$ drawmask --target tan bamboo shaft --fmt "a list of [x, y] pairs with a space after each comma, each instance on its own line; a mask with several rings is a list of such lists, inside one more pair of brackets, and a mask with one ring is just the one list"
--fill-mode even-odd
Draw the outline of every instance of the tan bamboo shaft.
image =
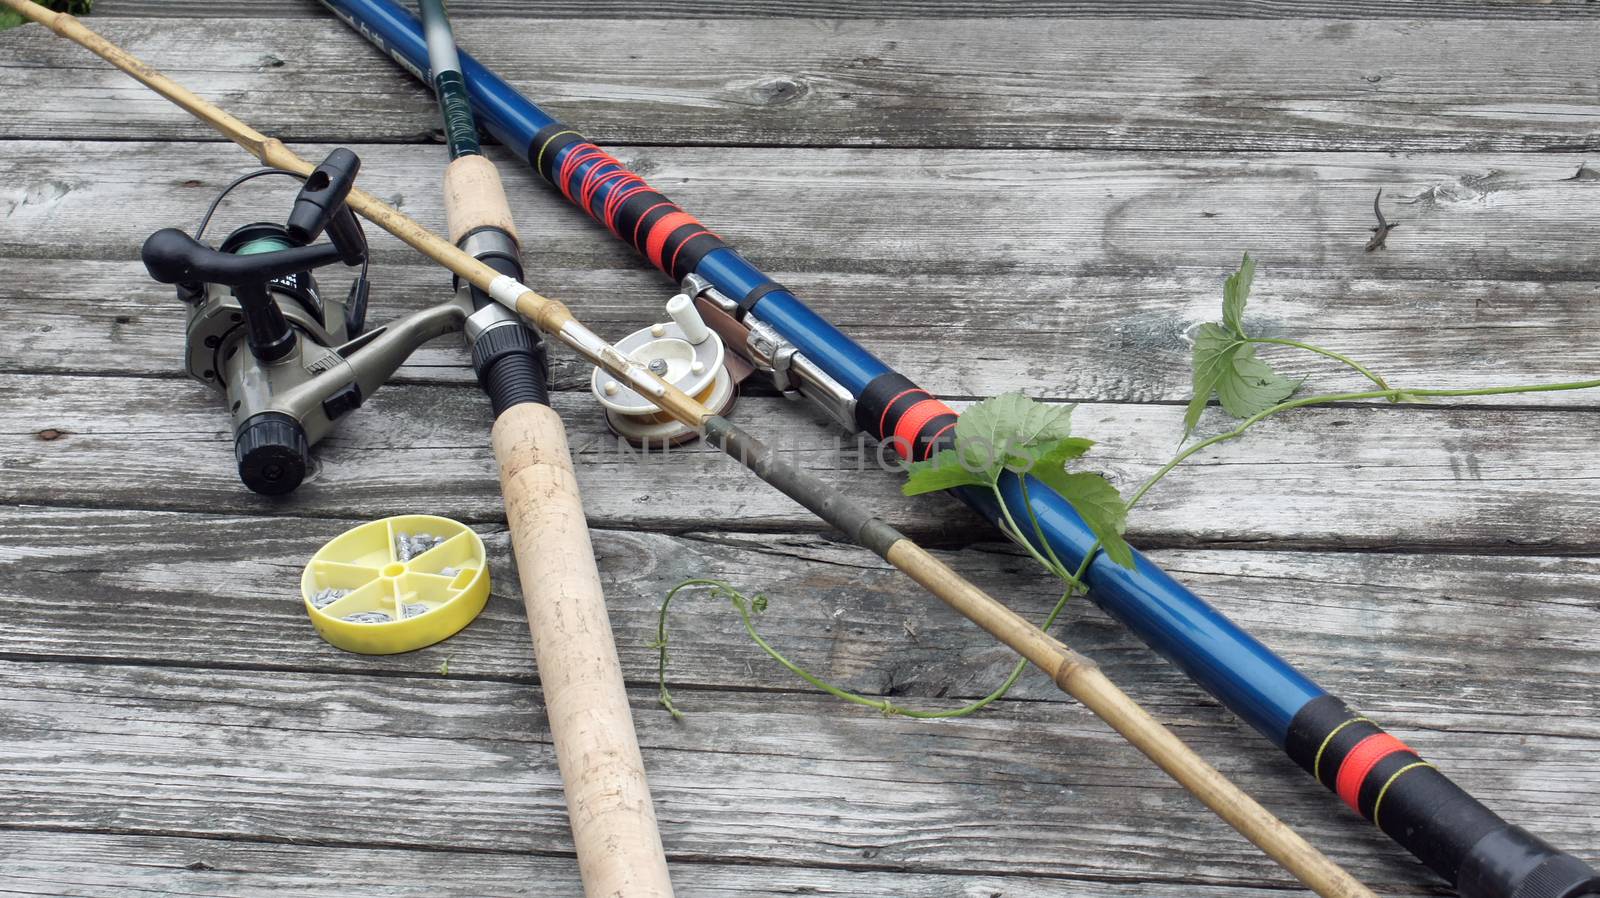
[[561, 420], [549, 406], [523, 402], [501, 413], [493, 427], [493, 445], [540, 679], [564, 789], [585, 895], [589, 898], [672, 898], [673, 893], [589, 534]]
[[[884, 539], [873, 548], [899, 569], [1050, 674], [1065, 691], [1077, 697], [1192, 791], [1216, 812], [1309, 887], [1326, 898], [1376, 898], [1373, 893], [1324, 856], [1168, 732], [1163, 739], [1153, 739], [1148, 728], [1163, 729], [1130, 699], [1101, 677], [1088, 677], [1079, 671], [1093, 669], [1093, 664], [1048, 636], [875, 518], [864, 518], [851, 500], [834, 490], [822, 497], [813, 490], [811, 508], [837, 508]], [[696, 427], [719, 421], [724, 430], [741, 433], [688, 396], [630, 360], [579, 323], [564, 306], [504, 277], [367, 193], [355, 189], [348, 200], [352, 208], [440, 264], [514, 308], [543, 330], [577, 350], [579, 354], [638, 390], [679, 421]], [[308, 173], [312, 167], [277, 141], [266, 138], [154, 71], [69, 16], [48, 11], [27, 0], [0, 0], [0, 4], [14, 9], [95, 52], [230, 137], [270, 165]], [[791, 481], [809, 479], [803, 472], [786, 471]]]
[[1371, 892], [1239, 788], [1172, 733], [1106, 677], [1092, 660], [1068, 648], [977, 588], [913, 542], [902, 538], [891, 546], [886, 556], [895, 566], [1050, 675], [1058, 687], [1087, 707], [1229, 824], [1321, 896], [1373, 896]]

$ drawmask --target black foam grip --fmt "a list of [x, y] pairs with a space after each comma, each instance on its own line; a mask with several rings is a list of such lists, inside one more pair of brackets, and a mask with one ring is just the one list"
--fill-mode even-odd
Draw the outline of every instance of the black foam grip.
[[665, 256], [672, 268], [670, 273], [674, 280], [681, 282], [685, 276], [695, 271], [704, 257], [714, 250], [726, 247], [721, 239], [708, 231], [700, 230], [672, 251], [666, 252]]
[[876, 439], [883, 439], [886, 433], [893, 433], [894, 423], [887, 414], [889, 405], [907, 391], [919, 389], [910, 379], [896, 372], [889, 372], [871, 380], [857, 398], [855, 410], [856, 422], [859, 430]]
[[1322, 696], [1307, 704], [1292, 720], [1284, 747], [1292, 759], [1461, 892], [1462, 898], [1574, 898], [1600, 894], [1600, 876], [1588, 865], [1503, 820], [1409, 748], [1332, 696]]
[[[530, 142], [528, 155], [538, 172], [586, 212], [606, 226], [665, 273], [679, 281], [696, 269], [705, 255], [724, 246], [722, 240], [613, 157], [559, 123], [551, 123], [536, 133]], [[657, 252], [648, 252], [653, 229], [670, 216], [681, 223], [671, 227], [668, 233], [653, 235]], [[572, 168], [564, 171], [561, 157], [569, 151], [576, 154]]]
[[939, 448], [953, 448], [954, 426], [958, 420], [954, 413], [938, 415], [923, 423], [912, 440], [911, 460], [924, 460], [932, 458]]
[[535, 165], [540, 174], [548, 181], [554, 184], [556, 180], [556, 160], [564, 149], [573, 144], [587, 142], [583, 136], [574, 132], [561, 122], [554, 122], [538, 131], [530, 141], [528, 157]]
[[1487, 835], [1470, 851], [1456, 884], [1462, 898], [1509, 895], [1513, 898], [1572, 898], [1600, 895], [1600, 878], [1590, 866], [1572, 855], [1562, 852], [1517, 826], [1506, 826]]
[[647, 229], [640, 226], [646, 212], [663, 203], [671, 203], [666, 197], [653, 189], [638, 192], [624, 200], [616, 212], [614, 228], [618, 236], [626, 243], [642, 254]]
[[[924, 460], [932, 457], [938, 449], [952, 446], [957, 415], [946, 407], [927, 391], [917, 387], [907, 378], [897, 373], [888, 373], [873, 379], [857, 399], [855, 414], [858, 428], [879, 441], [895, 441], [897, 450], [912, 460]], [[937, 404], [924, 407], [914, 418], [916, 433], [903, 433], [901, 425], [907, 412], [930, 401]]]
[[[663, 243], [660, 257], [666, 272], [676, 280], [682, 280], [676, 272], [681, 250], [695, 235], [712, 236], [697, 222], [691, 222], [674, 227], [667, 235]], [[674, 211], [680, 211], [674, 207]]]

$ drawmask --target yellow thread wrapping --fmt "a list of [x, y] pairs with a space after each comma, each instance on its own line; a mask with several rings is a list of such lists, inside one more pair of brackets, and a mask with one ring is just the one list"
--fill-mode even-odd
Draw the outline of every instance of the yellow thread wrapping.
[[1411, 770], [1421, 767], [1435, 767], [1429, 762], [1419, 760], [1403, 767], [1392, 775], [1385, 783], [1376, 797], [1373, 810], [1373, 820], [1374, 826], [1379, 828], [1379, 813], [1383, 799], [1392, 784], [1403, 774]]
[[1377, 726], [1373, 721], [1364, 717], [1355, 717], [1342, 723], [1331, 731], [1323, 741], [1315, 755], [1312, 773], [1315, 779], [1322, 783], [1320, 772], [1320, 760], [1334, 737], [1345, 728], [1355, 723], [1364, 722]]
[[564, 134], [572, 134], [581, 138], [583, 136], [578, 132], [570, 129], [557, 132], [549, 137], [541, 146], [538, 153], [535, 158], [534, 166], [536, 170], [542, 170], [542, 157], [550, 142], [554, 140], [555, 138]]

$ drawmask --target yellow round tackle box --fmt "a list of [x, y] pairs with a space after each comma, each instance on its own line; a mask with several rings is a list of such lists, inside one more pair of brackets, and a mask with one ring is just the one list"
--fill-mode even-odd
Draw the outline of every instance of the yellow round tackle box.
[[465, 525], [447, 518], [429, 515], [400, 515], [362, 524], [329, 541], [314, 555], [302, 574], [302, 598], [316, 631], [328, 642], [344, 650], [366, 654], [392, 654], [414, 650], [441, 641], [462, 629], [483, 610], [490, 590], [484, 545], [478, 535]]

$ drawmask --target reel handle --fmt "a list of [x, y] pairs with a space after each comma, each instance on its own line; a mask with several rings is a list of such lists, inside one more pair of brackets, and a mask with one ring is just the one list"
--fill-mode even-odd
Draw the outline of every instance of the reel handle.
[[212, 283], [233, 287], [245, 317], [249, 348], [263, 363], [285, 358], [294, 349], [296, 337], [281, 310], [271, 298], [266, 285], [270, 279], [332, 263], [341, 259], [341, 252], [332, 244], [296, 247], [265, 253], [242, 255], [214, 250], [177, 228], [165, 228], [152, 233], [142, 245], [141, 256], [148, 273], [157, 281], [202, 290], [201, 284]]
[[173, 284], [212, 283], [235, 287], [254, 282], [261, 283], [277, 277], [330, 264], [342, 259], [342, 253], [332, 244], [319, 244], [248, 255], [225, 253], [209, 247], [177, 228], [163, 228], [151, 234], [142, 245], [141, 258], [150, 276], [160, 283]]
[[359, 223], [345, 201], [354, 184], [361, 165], [359, 158], [354, 152], [342, 147], [332, 151], [308, 177], [297, 197], [286, 224], [289, 235], [301, 244], [310, 244], [326, 230], [332, 244], [338, 248], [341, 260], [348, 266], [360, 265], [367, 257], [367, 242]]

